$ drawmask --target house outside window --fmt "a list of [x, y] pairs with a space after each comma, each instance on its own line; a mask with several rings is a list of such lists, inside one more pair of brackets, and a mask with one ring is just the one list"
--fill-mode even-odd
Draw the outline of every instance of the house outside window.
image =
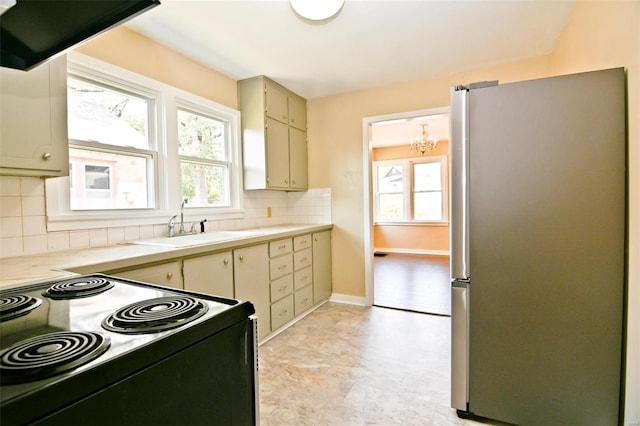
[[242, 207], [242, 174], [240, 160], [240, 113], [236, 110], [179, 89], [72, 51], [68, 56], [68, 120], [70, 176], [46, 179], [47, 226], [49, 230], [85, 229], [89, 227], [120, 226], [163, 223], [178, 211], [184, 198], [188, 200], [184, 210], [186, 221], [244, 218]]
[[376, 223], [444, 223], [448, 222], [447, 172], [445, 156], [428, 156], [430, 157], [379, 161], [374, 162], [374, 184], [375, 198], [374, 219]]
[[68, 79], [68, 130], [70, 147], [69, 154], [71, 169], [76, 173], [83, 173], [84, 176], [73, 176], [77, 182], [85, 181], [85, 185], [70, 188], [70, 210], [146, 209], [155, 207], [155, 189], [153, 175], [156, 165], [157, 151], [148, 128], [153, 124], [155, 99], [151, 97], [125, 91], [115, 86], [70, 75]]

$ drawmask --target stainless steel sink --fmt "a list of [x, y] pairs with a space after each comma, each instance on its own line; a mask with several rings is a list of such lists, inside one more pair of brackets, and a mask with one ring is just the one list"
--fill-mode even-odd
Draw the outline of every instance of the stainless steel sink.
[[159, 246], [175, 248], [181, 248], [216, 243], [263, 235], [261, 231], [250, 230], [244, 231], [241, 230], [237, 231], [221, 231], [206, 233], [185, 235], [170, 237], [163, 237], [134, 241], [130, 241], [130, 244], [145, 245]]

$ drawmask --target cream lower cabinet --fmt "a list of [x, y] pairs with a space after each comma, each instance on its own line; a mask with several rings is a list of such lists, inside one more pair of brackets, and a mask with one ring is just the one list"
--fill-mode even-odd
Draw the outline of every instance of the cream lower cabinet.
[[259, 339], [263, 339], [271, 332], [270, 317], [271, 310], [270, 303], [269, 260], [268, 245], [267, 243], [233, 250], [235, 294], [236, 299], [248, 301], [253, 303], [258, 319], [258, 335]]
[[231, 251], [217, 253], [183, 260], [183, 272], [184, 286], [185, 290], [194, 291], [229, 298], [234, 298], [234, 284], [233, 261], [233, 255]]
[[274, 241], [269, 243], [270, 284], [271, 308], [271, 328], [273, 332], [294, 318], [294, 298], [293, 294], [294, 284], [293, 267], [294, 263], [292, 254], [293, 242], [292, 237]]
[[108, 273], [110, 275], [142, 282], [146, 283], [150, 283], [172, 288], [181, 289], [183, 288], [183, 282], [181, 272], [181, 261], [174, 261], [167, 263], [114, 273]]
[[314, 305], [329, 298], [332, 292], [332, 275], [331, 252], [331, 231], [323, 231], [312, 234], [313, 268], [313, 299]]

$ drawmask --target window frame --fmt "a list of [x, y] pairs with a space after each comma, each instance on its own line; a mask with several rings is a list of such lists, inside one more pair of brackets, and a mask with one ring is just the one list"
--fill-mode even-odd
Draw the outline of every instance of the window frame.
[[[449, 224], [448, 191], [448, 160], [446, 155], [430, 155], [432, 156], [404, 158], [385, 160], [373, 161], [373, 188], [374, 206], [373, 219], [375, 225], [414, 225], [437, 226], [446, 226]], [[442, 220], [418, 220], [414, 219], [414, 195], [423, 191], [414, 192], [414, 164], [435, 163], [436, 162], [440, 163], [441, 167], [442, 199]], [[403, 219], [396, 220], [380, 219], [380, 193], [378, 189], [378, 172], [380, 166], [389, 166], [391, 165], [397, 165], [402, 167], [404, 179], [403, 183], [404, 215]]]
[[[157, 225], [169, 220], [181, 208], [181, 176], [177, 137], [177, 107], [202, 113], [226, 121], [228, 128], [227, 142], [231, 167], [230, 174], [230, 207], [185, 207], [185, 221], [218, 220], [244, 218], [242, 191], [242, 173], [240, 159], [240, 112], [210, 100], [88, 56], [75, 52], [69, 52], [67, 68], [70, 76], [78, 75], [91, 81], [95, 80], [136, 95], [141, 93], [154, 99], [152, 114], [153, 123], [149, 123], [150, 150], [135, 148], [126, 149], [145, 155], [153, 154], [155, 158], [154, 169], [148, 173], [155, 183], [152, 196], [156, 205], [142, 209], [100, 210], [70, 210], [69, 176], [46, 179], [47, 227], [49, 231], [84, 229], [95, 227], [131, 226], [140, 225]], [[90, 146], [91, 142], [77, 143], [70, 140], [69, 147]]]

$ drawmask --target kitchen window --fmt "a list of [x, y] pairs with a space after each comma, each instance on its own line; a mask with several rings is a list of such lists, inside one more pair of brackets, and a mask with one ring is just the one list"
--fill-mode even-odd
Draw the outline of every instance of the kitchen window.
[[238, 111], [107, 63], [73, 52], [68, 55], [67, 95], [70, 172], [69, 177], [46, 179], [47, 225], [49, 230], [79, 229], [89, 227], [160, 224], [179, 211], [183, 200], [187, 200], [184, 211], [185, 221], [192, 221], [242, 218], [240, 151], [240, 115]]
[[431, 156], [417, 159], [405, 159], [378, 161], [374, 163], [374, 179], [375, 201], [374, 218], [376, 223], [414, 223], [439, 224], [448, 222], [447, 195], [447, 165], [445, 156]]

